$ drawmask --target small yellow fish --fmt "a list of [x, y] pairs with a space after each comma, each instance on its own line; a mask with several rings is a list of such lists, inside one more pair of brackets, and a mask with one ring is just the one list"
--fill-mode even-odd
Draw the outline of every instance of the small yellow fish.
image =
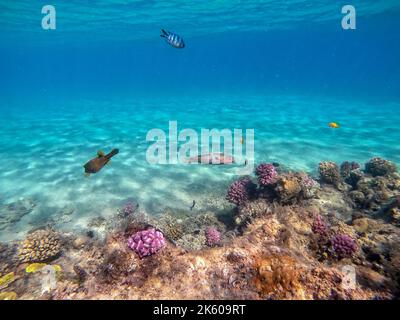
[[340, 128], [340, 125], [339, 124], [335, 122], [332, 122], [328, 124], [330, 128], [334, 128], [335, 129]]
[[241, 137], [240, 142], [243, 146], [244, 143], [244, 139], [245, 138]]

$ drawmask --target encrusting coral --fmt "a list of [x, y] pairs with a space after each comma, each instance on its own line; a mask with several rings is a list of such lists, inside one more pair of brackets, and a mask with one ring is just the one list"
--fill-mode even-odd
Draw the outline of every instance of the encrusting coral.
[[55, 232], [51, 230], [37, 230], [27, 236], [25, 240], [20, 244], [19, 251], [19, 258], [21, 262], [40, 262], [52, 259], [61, 253], [61, 241], [59, 235]]

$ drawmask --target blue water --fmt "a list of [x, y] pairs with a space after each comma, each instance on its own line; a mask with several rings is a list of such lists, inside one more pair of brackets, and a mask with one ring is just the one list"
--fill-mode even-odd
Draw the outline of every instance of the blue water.
[[[109, 216], [128, 199], [136, 199], [149, 214], [161, 213], [165, 207], [188, 208], [196, 199], [198, 209], [221, 210], [226, 204], [223, 200], [226, 188], [237, 175], [231, 166], [150, 165], [146, 160], [146, 134], [153, 128], [168, 129], [168, 121], [178, 121], [178, 129], [190, 128], [199, 132], [201, 128], [255, 129], [255, 162], [270, 161], [282, 163], [291, 168], [315, 174], [318, 163], [323, 160], [365, 162], [373, 156], [381, 156], [400, 164], [400, 112], [400, 4], [396, 1], [352, 1], [357, 10], [357, 30], [341, 29], [341, 1], [199, 1], [104, 1], [82, 4], [78, 1], [54, 1], [57, 12], [57, 29], [45, 31], [40, 27], [42, 2], [21, 1], [0, 3], [0, 169], [0, 203], [10, 203], [21, 198], [32, 198], [37, 204], [35, 210], [2, 232], [1, 238], [9, 239], [20, 236], [30, 228], [45, 222], [67, 206], [75, 211], [60, 227], [69, 228], [84, 228], [89, 220], [98, 215]], [[84, 178], [82, 165], [100, 149], [107, 151], [117, 147], [121, 151], [105, 169], [89, 178]], [[158, 36], [161, 27], [184, 36], [187, 47], [181, 51], [170, 47]], [[333, 120], [342, 126], [335, 130], [327, 126]]]

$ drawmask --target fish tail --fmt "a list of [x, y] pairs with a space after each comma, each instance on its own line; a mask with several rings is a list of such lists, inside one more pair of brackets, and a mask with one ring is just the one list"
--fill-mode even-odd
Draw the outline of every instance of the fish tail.
[[119, 149], [113, 149], [110, 153], [106, 155], [106, 158], [110, 159], [115, 155], [119, 153]]

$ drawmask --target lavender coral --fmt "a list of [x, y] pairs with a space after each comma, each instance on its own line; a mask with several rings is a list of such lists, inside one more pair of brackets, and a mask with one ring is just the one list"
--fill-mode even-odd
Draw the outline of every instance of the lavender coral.
[[136, 210], [138, 208], [138, 204], [136, 203], [135, 205], [133, 202], [129, 202], [125, 204], [123, 208], [119, 210], [119, 214], [124, 217], [127, 217], [133, 214]]
[[236, 205], [240, 205], [244, 203], [250, 199], [255, 192], [256, 187], [254, 183], [252, 182], [250, 178], [243, 178], [239, 180], [232, 183], [228, 190], [226, 198], [228, 201]]
[[275, 183], [278, 176], [276, 169], [273, 164], [270, 164], [264, 163], [259, 165], [256, 169], [256, 174], [258, 177], [258, 181], [261, 186], [265, 186]]
[[140, 258], [146, 257], [156, 253], [158, 251], [163, 247], [164, 247], [166, 243], [163, 234], [159, 231], [153, 228], [141, 231], [140, 231], [131, 236], [128, 240], [128, 246], [138, 254]]
[[215, 246], [219, 244], [221, 240], [221, 235], [219, 231], [215, 228], [210, 227], [205, 230], [206, 241], [206, 244], [211, 247]]
[[332, 246], [334, 252], [338, 258], [347, 258], [353, 256], [357, 249], [357, 245], [355, 240], [348, 235], [344, 234], [338, 234], [331, 239]]

